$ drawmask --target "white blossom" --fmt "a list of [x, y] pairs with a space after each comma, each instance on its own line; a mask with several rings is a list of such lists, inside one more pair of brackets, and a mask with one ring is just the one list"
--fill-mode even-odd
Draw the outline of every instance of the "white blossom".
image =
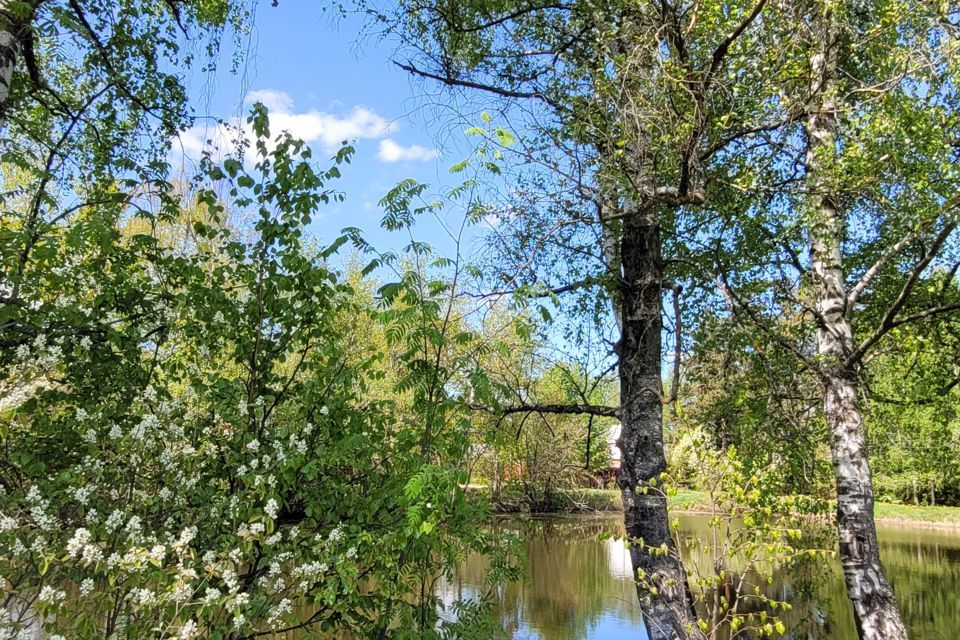
[[91, 533], [85, 528], [77, 528], [72, 538], [68, 541], [66, 549], [70, 557], [79, 557], [82, 555], [84, 547], [91, 541]]
[[173, 544], [174, 548], [181, 548], [187, 546], [196, 537], [198, 530], [196, 526], [190, 526], [182, 530], [177, 541]]
[[199, 631], [197, 623], [193, 620], [189, 620], [183, 625], [179, 631], [178, 636], [179, 640], [190, 640], [194, 638], [198, 635]]
[[207, 587], [203, 599], [203, 603], [208, 606], [216, 603], [216, 602], [221, 596], [221, 592], [217, 589], [213, 587]]
[[272, 519], [276, 519], [278, 515], [279, 511], [279, 506], [277, 502], [274, 498], [270, 498], [266, 504], [264, 508], [267, 515]]
[[3, 515], [0, 518], [0, 533], [17, 528], [18, 524], [17, 520], [11, 516]]
[[125, 514], [119, 510], [114, 510], [107, 519], [104, 524], [108, 531], [112, 532], [114, 530], [122, 524], [125, 518]]
[[41, 602], [49, 604], [56, 604], [64, 600], [66, 597], [65, 591], [57, 589], [49, 585], [46, 585], [42, 587], [37, 599]]
[[274, 624], [280, 617], [289, 613], [292, 611], [292, 604], [290, 600], [285, 598], [272, 609], [268, 615], [267, 620], [268, 624]]
[[152, 590], [145, 588], [139, 588], [131, 590], [129, 598], [136, 604], [144, 607], [148, 607], [156, 604], [158, 599], [156, 595]]
[[95, 585], [94, 579], [88, 577], [82, 580], [79, 588], [79, 592], [81, 596], [86, 596], [90, 594], [94, 589]]

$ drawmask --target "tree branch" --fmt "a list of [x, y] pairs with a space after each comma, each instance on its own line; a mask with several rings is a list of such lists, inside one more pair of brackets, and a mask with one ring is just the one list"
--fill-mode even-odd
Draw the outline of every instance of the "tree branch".
[[503, 97], [527, 99], [537, 99], [554, 106], [543, 94], [535, 92], [521, 92], [452, 77], [448, 75], [440, 75], [423, 70], [411, 64], [405, 64], [394, 61], [395, 65], [408, 72], [426, 78], [438, 81], [445, 85], [459, 87], [475, 89], [495, 94]]
[[960, 376], [953, 379], [947, 384], [935, 391], [932, 395], [914, 400], [903, 400], [891, 398], [877, 393], [871, 388], [869, 384], [864, 385], [867, 391], [869, 399], [880, 403], [901, 406], [921, 406], [930, 405], [943, 400], [943, 397], [960, 384]]
[[766, 0], [759, 0], [752, 10], [743, 20], [734, 31], [717, 46], [713, 53], [710, 66], [705, 83], [705, 89], [722, 63], [728, 52], [730, 47], [754, 21], [759, 15], [766, 4]]
[[863, 341], [844, 363], [844, 367], [851, 367], [857, 364], [863, 357], [867, 351], [892, 329], [912, 321], [958, 308], [960, 304], [948, 305], [923, 311], [897, 320], [897, 316], [906, 304], [922, 273], [938, 253], [958, 224], [950, 221], [941, 231], [932, 242], [930, 248], [912, 269], [897, 298], [891, 305], [872, 335]]
[[672, 297], [675, 327], [675, 334], [674, 357], [671, 386], [669, 396], [667, 400], [668, 404], [672, 404], [676, 414], [679, 387], [682, 344], [682, 322], [680, 302], [680, 295], [682, 291], [682, 285], [675, 285], [672, 289]]
[[619, 418], [621, 408], [603, 405], [581, 404], [523, 404], [506, 407], [494, 408], [482, 405], [471, 405], [471, 409], [482, 410], [507, 415], [520, 413], [579, 414]]
[[903, 250], [919, 233], [919, 229], [915, 229], [910, 231], [899, 241], [887, 249], [851, 289], [847, 298], [847, 303], [848, 311], [857, 301], [864, 291], [872, 282], [876, 277], [879, 272], [889, 261]]
[[513, 295], [526, 288], [531, 289], [531, 293], [527, 294], [527, 297], [534, 299], [544, 298], [569, 292], [582, 288], [589, 287], [594, 285], [603, 284], [604, 279], [597, 277], [587, 277], [575, 282], [560, 286], [541, 290], [535, 285], [508, 290], [501, 290], [483, 293], [474, 294], [470, 294], [470, 297], [483, 299], [493, 297], [509, 295]]

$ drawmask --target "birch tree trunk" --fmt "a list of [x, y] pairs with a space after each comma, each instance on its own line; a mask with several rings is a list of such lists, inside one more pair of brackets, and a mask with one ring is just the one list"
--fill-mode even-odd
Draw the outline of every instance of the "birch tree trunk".
[[618, 444], [621, 451], [622, 463], [618, 479], [623, 499], [625, 530], [631, 541], [630, 553], [635, 574], [639, 579], [637, 591], [650, 640], [701, 639], [684, 570], [676, 551], [670, 531], [666, 498], [660, 487], [660, 476], [666, 468], [662, 431], [661, 370], [661, 291], [663, 276], [660, 229], [656, 213], [629, 215], [624, 223], [620, 252], [624, 282], [621, 288], [621, 316], [620, 369], [622, 431]]
[[[14, 74], [19, 60], [23, 55], [24, 46], [30, 47], [32, 41], [31, 24], [37, 9], [44, 0], [0, 0], [0, 125], [5, 120], [11, 97], [11, 91]], [[32, 55], [32, 48], [27, 53]]]
[[14, 0], [0, 0], [0, 120], [4, 117], [10, 98], [11, 87], [18, 54], [21, 25], [11, 10]]
[[821, 325], [818, 331], [818, 349], [822, 363], [820, 373], [824, 394], [824, 412], [831, 438], [831, 451], [836, 483], [840, 557], [849, 598], [853, 607], [860, 640], [898, 640], [908, 638], [896, 602], [894, 593], [881, 565], [873, 512], [874, 498], [864, 425], [859, 403], [860, 390], [854, 366], [846, 363], [854, 348], [842, 262], [842, 243], [845, 224], [825, 164], [834, 151], [837, 114], [832, 89], [836, 66], [836, 52], [829, 12], [814, 28], [820, 29], [811, 61], [811, 109], [805, 123], [807, 141], [806, 178], [810, 194], [811, 216], [809, 235], [812, 273]]

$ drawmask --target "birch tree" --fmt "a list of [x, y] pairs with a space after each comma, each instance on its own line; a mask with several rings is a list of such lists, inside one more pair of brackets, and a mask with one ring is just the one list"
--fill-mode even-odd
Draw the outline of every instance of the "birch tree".
[[508, 411], [561, 411], [620, 417], [623, 427], [619, 445], [624, 457], [619, 479], [640, 603], [651, 639], [701, 638], [684, 570], [671, 536], [664, 493], [660, 488], [666, 469], [662, 430], [662, 409], [669, 396], [661, 386], [664, 292], [679, 295], [681, 288], [671, 277], [672, 259], [663, 249], [674, 246], [676, 229], [686, 210], [702, 205], [709, 194], [709, 175], [712, 165], [746, 139], [762, 131], [778, 129], [795, 116], [773, 106], [768, 76], [784, 62], [779, 46], [788, 25], [774, 16], [780, 8], [764, 0], [731, 3], [695, 2], [450, 3], [420, 1], [403, 3], [398, 13], [374, 11], [404, 40], [396, 62], [411, 73], [468, 95], [506, 120], [515, 119], [519, 140], [512, 146], [502, 131], [489, 130], [492, 145], [512, 148], [518, 159], [546, 170], [535, 182], [553, 192], [548, 206], [509, 206], [511, 224], [498, 235], [509, 250], [499, 264], [497, 284], [544, 296], [581, 294], [611, 301], [606, 319], [618, 327], [613, 345], [621, 387], [619, 407], [508, 406]]
[[[712, 239], [721, 289], [738, 316], [766, 332], [819, 380], [834, 472], [841, 563], [860, 638], [907, 638], [907, 632], [881, 563], [873, 515], [874, 497], [863, 411], [863, 382], [871, 354], [893, 339], [897, 328], [916, 321], [935, 322], [960, 311], [953, 287], [935, 287], [939, 294], [918, 296], [931, 280], [942, 281], [935, 269], [956, 274], [956, 172], [957, 106], [954, 82], [956, 36], [951, 16], [936, 4], [867, 3], [811, 3], [802, 7], [796, 37], [806, 52], [806, 85], [783, 78], [784, 92], [805, 105], [799, 132], [785, 131], [764, 150], [749, 157], [731, 185], [745, 194], [735, 225]], [[802, 309], [805, 329], [788, 334], [778, 322], [786, 309]], [[756, 260], [750, 270], [742, 268], [744, 257]]]
[[[839, 71], [837, 56], [849, 53], [840, 47], [833, 7], [816, 7], [812, 29], [810, 109], [803, 128], [806, 136], [806, 179], [810, 205], [809, 241], [811, 280], [818, 322], [817, 345], [824, 398], [824, 414], [829, 427], [837, 496], [837, 517], [841, 562], [860, 637], [864, 639], [893, 639], [908, 637], [890, 584], [881, 565], [876, 531], [873, 519], [873, 490], [856, 369], [871, 339], [859, 346], [855, 341], [850, 315], [857, 296], [871, 283], [872, 267], [850, 288], [846, 282], [843, 256], [844, 222], [841, 199], [843, 187], [824, 168], [837, 148], [836, 136], [839, 123], [836, 79]], [[918, 277], [939, 252], [957, 225], [949, 214], [931, 221], [938, 228], [919, 263], [912, 269]], [[876, 329], [882, 333], [898, 314], [895, 303], [888, 309], [890, 318]], [[908, 276], [901, 294], [908, 297], [913, 286]], [[886, 249], [884, 255], [895, 253], [906, 238]]]

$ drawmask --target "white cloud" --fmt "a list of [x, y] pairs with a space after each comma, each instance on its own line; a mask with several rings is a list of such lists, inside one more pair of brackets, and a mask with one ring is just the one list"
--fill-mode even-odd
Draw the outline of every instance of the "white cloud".
[[295, 111], [293, 99], [285, 92], [267, 89], [250, 92], [245, 101], [249, 104], [260, 101], [269, 109], [271, 130], [274, 135], [284, 131], [308, 143], [318, 143], [328, 152], [334, 152], [343, 142], [364, 139], [378, 139], [394, 131], [396, 126], [372, 110], [361, 106], [355, 106], [348, 113], [341, 115], [313, 110], [299, 113]]
[[177, 138], [173, 140], [173, 147], [171, 151], [171, 163], [175, 166], [179, 165], [188, 166], [197, 163], [204, 151], [208, 151], [216, 162], [221, 162], [226, 156], [236, 154], [241, 136], [247, 137], [237, 120], [229, 123], [217, 122], [206, 122], [195, 125], [181, 132]]
[[250, 104], [257, 102], [261, 102], [272, 112], [289, 112], [293, 110], [294, 103], [291, 97], [284, 92], [270, 89], [250, 91], [245, 98], [245, 103]]
[[408, 146], [404, 146], [399, 144], [389, 137], [380, 141], [378, 152], [378, 158], [385, 162], [392, 163], [402, 161], [429, 161], [437, 158], [439, 156], [437, 149], [424, 147], [416, 144]]
[[[377, 157], [384, 162], [413, 161], [428, 161], [438, 157], [438, 151], [418, 145], [402, 146], [390, 138], [383, 138], [396, 130], [396, 125], [369, 108], [357, 105], [348, 111], [335, 113], [316, 110], [297, 112], [292, 97], [281, 90], [264, 89], [250, 92], [245, 99], [246, 105], [261, 101], [269, 110], [271, 135], [274, 139], [282, 130], [312, 145], [317, 145], [327, 153], [335, 152], [344, 141], [350, 142], [367, 139], [380, 141]], [[174, 142], [174, 161], [181, 151], [184, 162], [198, 160], [205, 149], [209, 150], [217, 160], [237, 152], [239, 139], [253, 140], [252, 128], [242, 118], [236, 118], [225, 123], [202, 123], [183, 131]], [[247, 150], [247, 160], [251, 159], [251, 151]]]

